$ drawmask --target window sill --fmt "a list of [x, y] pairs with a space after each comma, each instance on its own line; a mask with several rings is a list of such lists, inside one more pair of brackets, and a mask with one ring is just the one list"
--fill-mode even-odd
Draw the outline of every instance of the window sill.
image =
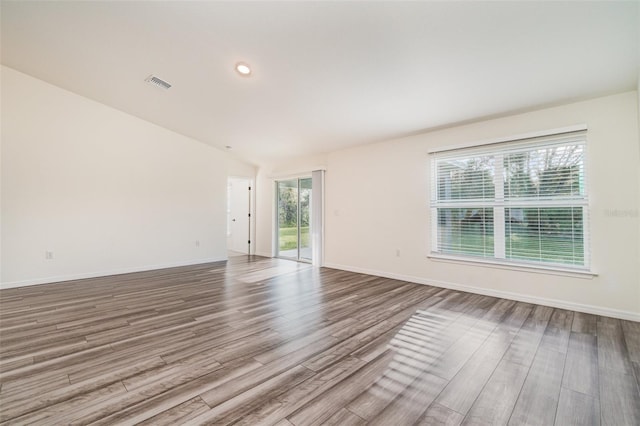
[[599, 274], [588, 270], [582, 270], [552, 266], [515, 264], [516, 263], [503, 262], [485, 259], [454, 256], [435, 253], [430, 253], [427, 258], [437, 261], [483, 267], [543, 274], [582, 278], [585, 279], [591, 279]]

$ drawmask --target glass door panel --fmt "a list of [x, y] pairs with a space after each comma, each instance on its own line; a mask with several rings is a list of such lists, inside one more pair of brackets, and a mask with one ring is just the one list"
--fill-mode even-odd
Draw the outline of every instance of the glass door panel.
[[282, 181], [277, 182], [278, 194], [278, 256], [297, 259], [298, 257], [298, 179]]
[[277, 256], [296, 260], [311, 261], [312, 257], [310, 225], [311, 225], [311, 204], [312, 182], [311, 178], [277, 181], [277, 235], [278, 239], [277, 250]]
[[312, 183], [311, 177], [304, 179], [300, 179], [299, 182], [300, 187], [299, 190], [300, 227], [299, 250], [300, 250], [299, 259], [308, 261], [312, 261], [312, 255], [310, 231], [311, 221]]

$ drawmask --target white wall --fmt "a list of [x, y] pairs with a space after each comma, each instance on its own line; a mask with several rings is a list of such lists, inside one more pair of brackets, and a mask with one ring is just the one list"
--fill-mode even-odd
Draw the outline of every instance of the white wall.
[[[638, 101], [636, 92], [621, 94], [418, 135], [401, 139], [330, 153], [328, 157], [326, 180], [326, 265], [351, 270], [520, 299], [591, 312], [640, 320], [640, 242], [637, 237], [639, 198]], [[569, 126], [575, 124], [588, 124], [588, 175], [590, 186], [592, 264], [597, 276], [588, 278], [509, 270], [459, 263], [450, 263], [428, 259], [430, 235], [429, 220], [429, 165], [427, 149]], [[627, 212], [616, 216], [612, 211]]]
[[[2, 287], [21, 285], [226, 259], [226, 179], [229, 172], [255, 175], [255, 168], [230, 159], [225, 152], [2, 66], [2, 197]], [[45, 260], [45, 251], [53, 252], [54, 259]]]
[[258, 169], [256, 180], [256, 233], [257, 231], [256, 241], [255, 254], [270, 257], [274, 255], [273, 248], [273, 241], [274, 223], [275, 217], [273, 213], [274, 205], [274, 188], [273, 181], [269, 174], [269, 170], [263, 166]]

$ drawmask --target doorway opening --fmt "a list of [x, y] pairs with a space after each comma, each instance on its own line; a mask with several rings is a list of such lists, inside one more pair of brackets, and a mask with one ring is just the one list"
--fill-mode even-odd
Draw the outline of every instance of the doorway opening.
[[308, 177], [276, 181], [277, 207], [277, 220], [276, 227], [277, 233], [276, 256], [283, 258], [307, 262], [312, 262], [311, 226], [312, 222], [312, 179]]
[[235, 255], [247, 255], [251, 253], [251, 243], [250, 239], [251, 231], [251, 215], [250, 211], [251, 201], [251, 180], [247, 178], [237, 177], [228, 177], [227, 208], [227, 247], [230, 256]]

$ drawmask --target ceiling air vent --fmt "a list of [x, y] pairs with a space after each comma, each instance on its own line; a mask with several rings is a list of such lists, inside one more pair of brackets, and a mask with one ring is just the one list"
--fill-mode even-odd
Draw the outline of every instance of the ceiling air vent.
[[165, 90], [169, 89], [172, 85], [169, 83], [163, 80], [152, 75], [149, 75], [145, 80], [145, 81], [154, 86]]

